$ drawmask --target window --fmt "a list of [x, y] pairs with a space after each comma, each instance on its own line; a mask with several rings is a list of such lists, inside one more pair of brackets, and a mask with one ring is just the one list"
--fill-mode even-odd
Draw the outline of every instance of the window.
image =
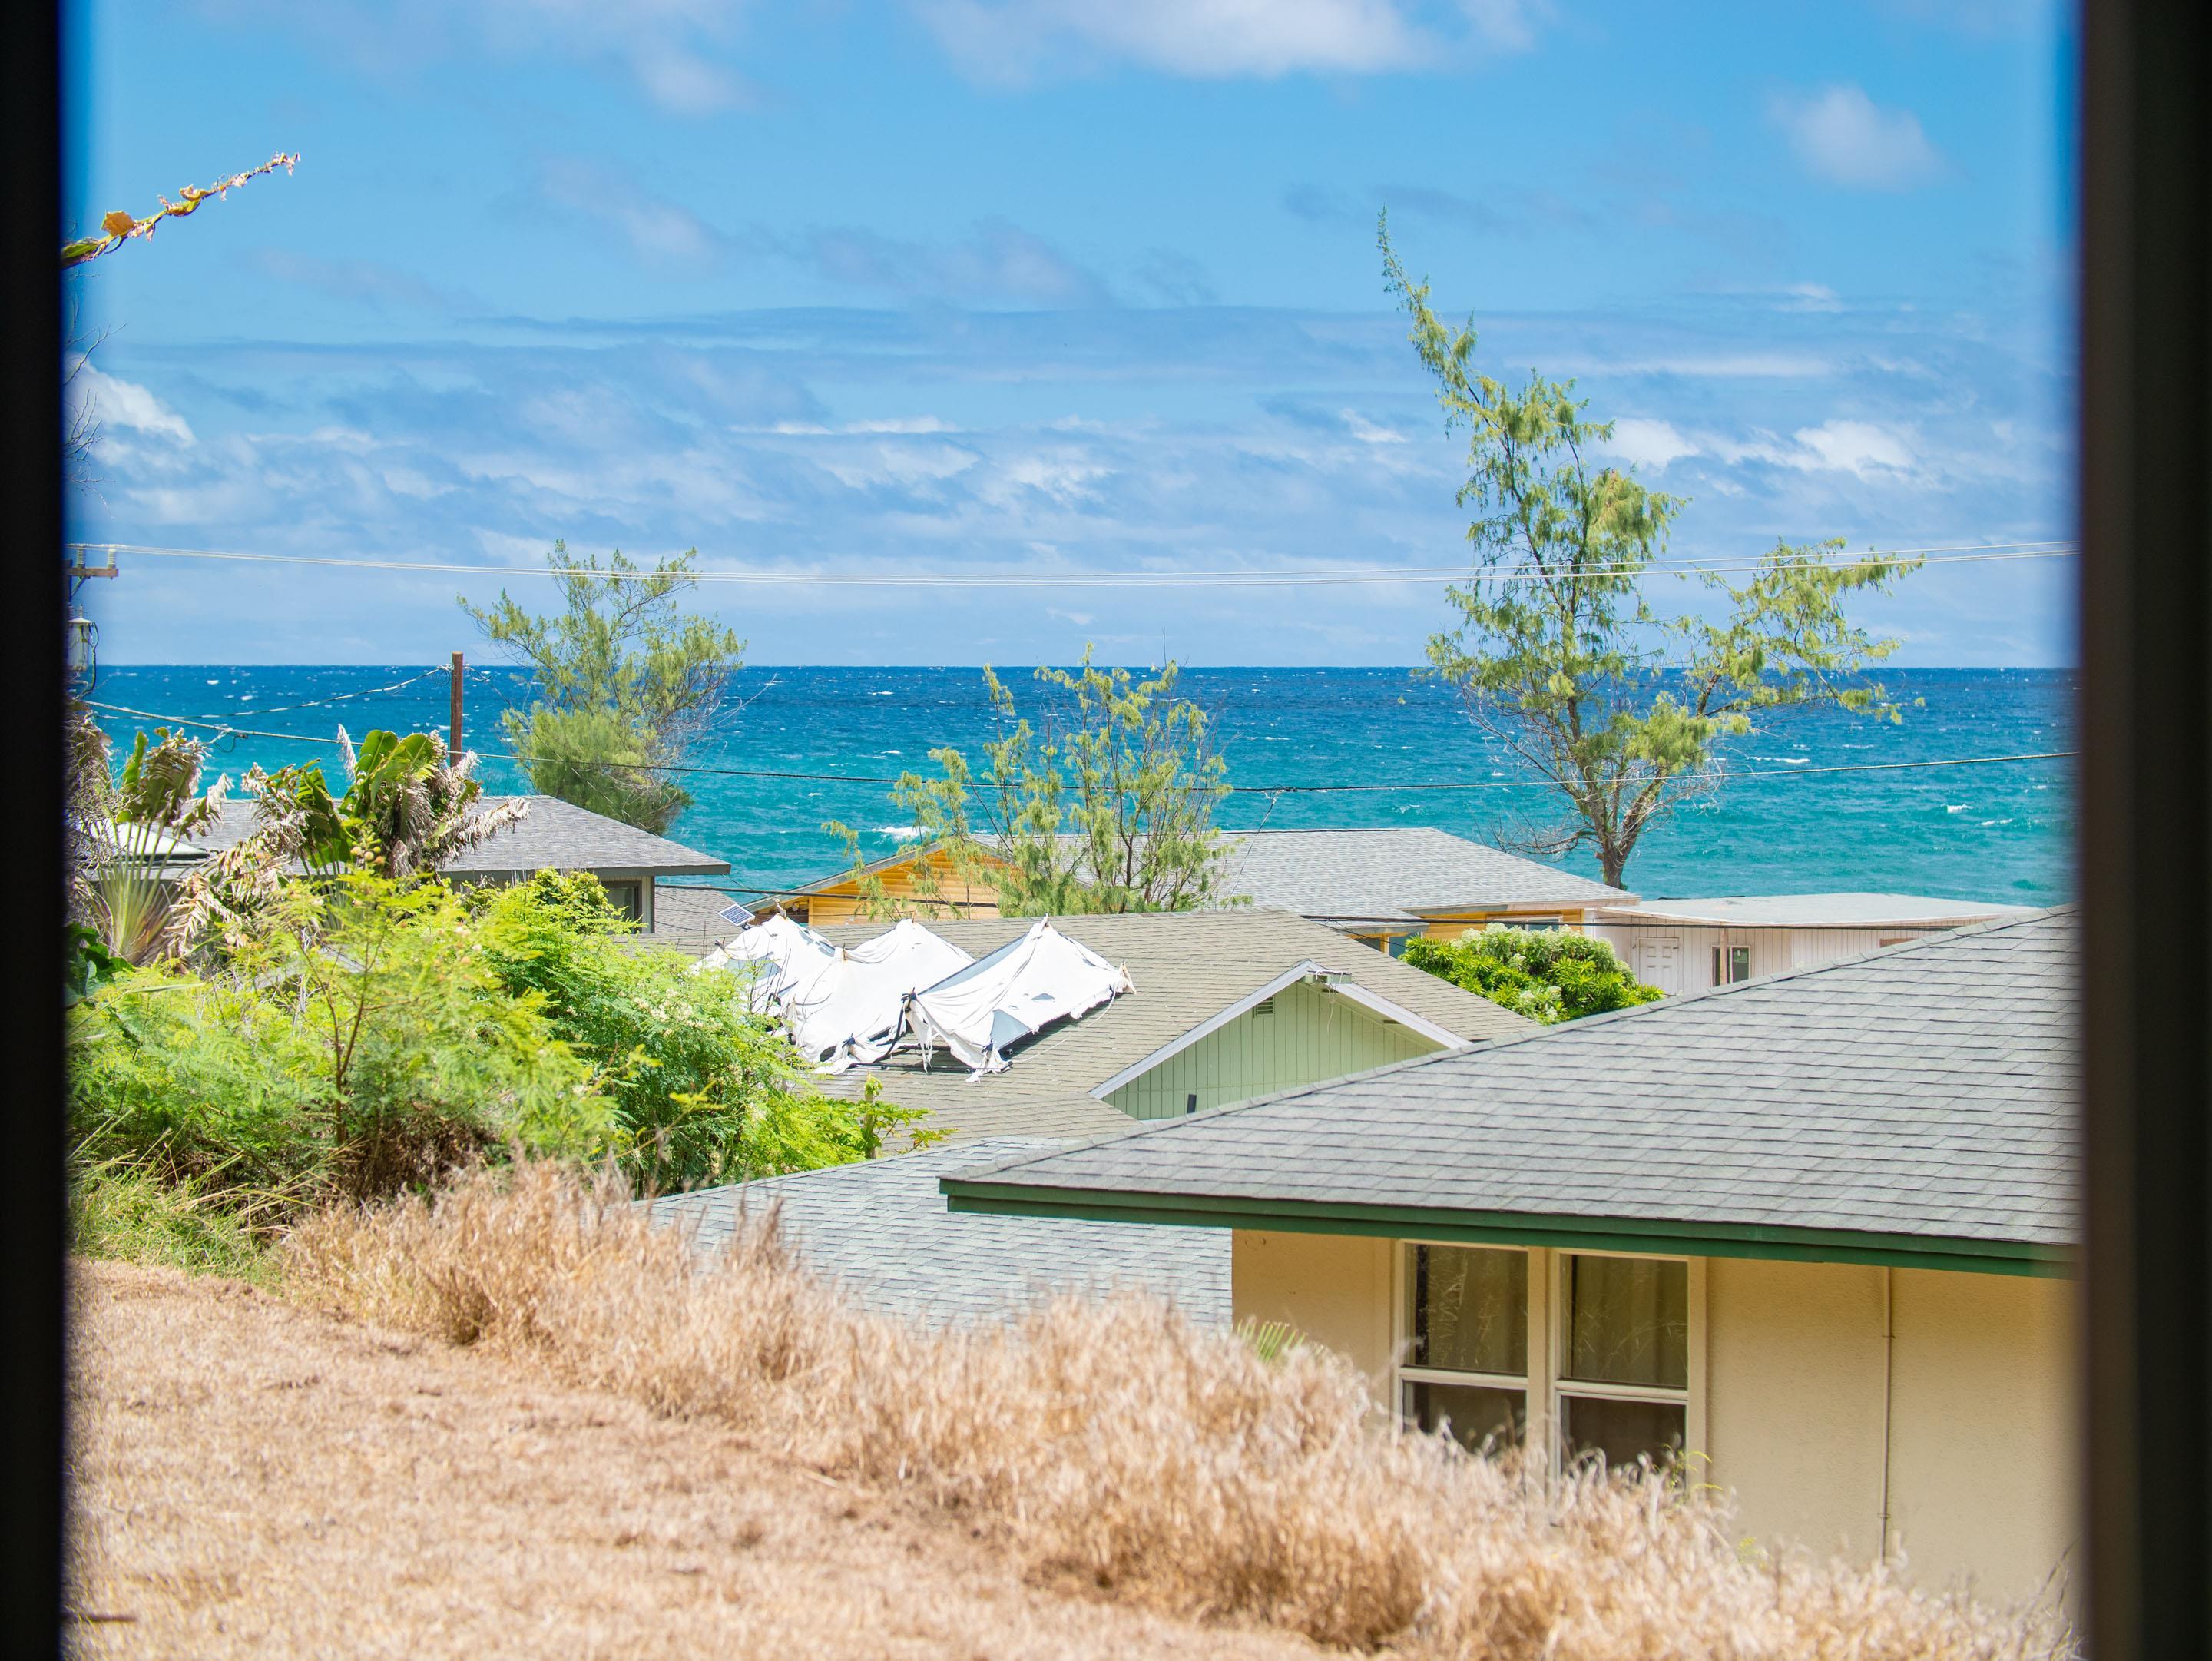
[[635, 922], [642, 920], [641, 883], [635, 880], [623, 881], [606, 881], [604, 885], [608, 898], [612, 906], [625, 917]]
[[1550, 932], [1560, 930], [1563, 920], [1556, 916], [1545, 917], [1505, 918], [1500, 920], [1501, 925], [1505, 928], [1537, 932]]
[[1570, 1254], [1559, 1259], [1559, 1439], [1564, 1459], [1601, 1454], [1609, 1465], [1632, 1464], [1643, 1456], [1662, 1458], [1680, 1453], [1686, 1439], [1690, 1354], [1689, 1263], [1680, 1260]]
[[1701, 1339], [1701, 1265], [1684, 1259], [1408, 1243], [1402, 1254], [1398, 1393], [1401, 1423], [1431, 1432], [1446, 1431], [1471, 1449], [1534, 1441], [1559, 1467], [1590, 1457], [1627, 1467], [1646, 1457], [1661, 1463], [1703, 1442], [1701, 1410], [1692, 1398], [1703, 1378], [1695, 1360]]
[[1713, 983], [1716, 986], [1744, 981], [1751, 978], [1750, 950], [1747, 946], [1716, 947], [1712, 948]]
[[1401, 1414], [1407, 1422], [1429, 1431], [1447, 1430], [1469, 1448], [1519, 1441], [1527, 1424], [1529, 1287], [1529, 1254], [1518, 1250], [1415, 1244], [1407, 1252], [1405, 1360], [1399, 1371]]

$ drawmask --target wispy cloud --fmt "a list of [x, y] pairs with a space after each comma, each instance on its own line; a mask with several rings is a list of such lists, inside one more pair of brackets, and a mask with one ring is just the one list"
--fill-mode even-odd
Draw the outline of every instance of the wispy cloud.
[[398, 73], [447, 59], [485, 53], [507, 62], [550, 58], [580, 63], [621, 76], [659, 108], [684, 116], [712, 113], [744, 101], [747, 85], [731, 60], [750, 4], [744, 0], [321, 0], [304, 7], [289, 0], [210, 0], [210, 11], [238, 21], [295, 29], [371, 72]]
[[[1311, 73], [1363, 76], [1415, 65], [1437, 46], [1392, 0], [915, 0], [915, 10], [957, 64], [981, 80], [1022, 82], [1043, 73], [1119, 62], [1206, 80]], [[1529, 9], [1514, 0], [1473, 0], [1474, 24], [1487, 39], [1516, 33]]]
[[1031, 232], [1000, 219], [981, 221], [957, 241], [932, 242], [894, 238], [855, 226], [817, 229], [797, 242], [819, 275], [835, 283], [896, 296], [967, 302], [1086, 307], [1107, 303], [1110, 297], [1103, 280]]
[[537, 183], [540, 199], [560, 210], [599, 222], [619, 232], [636, 252], [652, 260], [694, 265], [720, 259], [733, 246], [732, 239], [687, 206], [656, 194], [639, 185], [633, 175], [609, 165], [574, 157], [549, 157], [541, 163]]
[[380, 311], [404, 310], [442, 314], [483, 308], [483, 302], [461, 292], [438, 285], [395, 265], [371, 259], [327, 259], [278, 248], [263, 248], [252, 256], [256, 267], [283, 282]]
[[1769, 119], [1784, 131], [1801, 164], [1816, 178], [1847, 189], [1896, 191], [1929, 182], [1948, 171], [1944, 157], [1927, 137], [1917, 117], [1906, 109], [1879, 106], [1861, 88], [1847, 84], [1829, 86], [1808, 94], [1780, 93], [1769, 99]]

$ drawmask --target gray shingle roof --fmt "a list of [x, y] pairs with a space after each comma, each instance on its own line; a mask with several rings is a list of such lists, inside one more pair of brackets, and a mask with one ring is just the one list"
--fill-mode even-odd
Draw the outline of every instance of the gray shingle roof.
[[[731, 870], [726, 862], [553, 797], [532, 795], [526, 816], [441, 867], [446, 872], [478, 875], [532, 873], [541, 869], [583, 870], [611, 876], [720, 875]], [[223, 803], [218, 822], [193, 841], [213, 853], [240, 842], [254, 829], [254, 806], [247, 799], [229, 799]], [[485, 797], [486, 807], [513, 798]]]
[[[1005, 1072], [977, 1079], [941, 1051], [927, 1072], [914, 1052], [902, 1052], [880, 1067], [851, 1071], [823, 1084], [839, 1094], [856, 1094], [869, 1072], [882, 1076], [884, 1097], [902, 1105], [928, 1109], [937, 1125], [963, 1135], [1097, 1135], [1127, 1127], [1127, 1116], [1088, 1093], [1300, 964], [1311, 959], [1461, 1038], [1477, 1041], [1535, 1030], [1527, 1019], [1316, 922], [1284, 911], [1238, 910], [1077, 916], [1055, 921], [1061, 930], [1128, 971], [1136, 989], [1079, 1019], [1048, 1031], [1017, 1047]], [[1018, 936], [1032, 919], [930, 920], [925, 927], [977, 957]], [[830, 926], [817, 932], [841, 945], [855, 945], [886, 931], [890, 923]]]
[[[1222, 892], [1247, 898], [1257, 908], [1291, 911], [1309, 917], [1384, 922], [1413, 921], [1424, 911], [1517, 906], [1626, 904], [1638, 897], [1622, 890], [1431, 828], [1397, 827], [1376, 830], [1301, 830], [1231, 834], [1223, 868]], [[841, 885], [854, 874], [847, 869], [790, 891], [796, 896]], [[876, 873], [897, 866], [922, 851], [916, 847], [874, 861], [864, 869]]]
[[1412, 921], [1423, 912], [1510, 905], [1631, 904], [1636, 897], [1620, 889], [1431, 828], [1408, 827], [1365, 830], [1288, 830], [1260, 832], [1239, 837], [1223, 868], [1224, 891], [1249, 897], [1253, 904], [1334, 920]]
[[1432, 1217], [1567, 1220], [1585, 1229], [1603, 1220], [1711, 1238], [1809, 1242], [1812, 1232], [1967, 1244], [1957, 1250], [2016, 1259], [2069, 1244], [2075, 1232], [2075, 922], [2068, 911], [1923, 940], [1859, 958], [1626, 1011], [1155, 1127], [1068, 1152], [1022, 1159], [982, 1180], [988, 1193], [1022, 1204], [1127, 1202], [1149, 1214], [1179, 1205], [1202, 1214], [1249, 1214], [1249, 1226], [1313, 1227], [1385, 1208]]
[[708, 1250], [729, 1239], [744, 1214], [757, 1220], [780, 1204], [781, 1226], [802, 1262], [817, 1275], [841, 1284], [865, 1307], [943, 1325], [1006, 1317], [1046, 1293], [1139, 1287], [1167, 1296], [1196, 1323], [1224, 1327], [1230, 1321], [1229, 1236], [1225, 1231], [1164, 1230], [1136, 1225], [1009, 1217], [952, 1218], [937, 1186], [940, 1177], [1002, 1159], [1064, 1147], [1060, 1141], [995, 1137], [987, 1141], [665, 1198], [653, 1202], [654, 1220], [694, 1229], [698, 1244]]

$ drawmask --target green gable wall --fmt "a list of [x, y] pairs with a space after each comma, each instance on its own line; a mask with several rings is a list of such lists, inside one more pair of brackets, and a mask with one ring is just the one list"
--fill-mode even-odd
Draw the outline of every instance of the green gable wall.
[[1272, 1013], [1249, 1012], [1104, 1098], [1139, 1120], [1182, 1116], [1194, 1094], [1201, 1110], [1275, 1092], [1334, 1079], [1433, 1052], [1441, 1047], [1426, 1037], [1304, 981], [1274, 995]]

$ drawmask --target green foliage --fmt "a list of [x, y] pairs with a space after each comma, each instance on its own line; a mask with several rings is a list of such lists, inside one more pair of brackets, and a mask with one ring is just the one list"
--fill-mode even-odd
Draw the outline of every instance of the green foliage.
[[1658, 989], [1637, 982], [1609, 942], [1565, 930], [1530, 930], [1494, 924], [1479, 932], [1470, 930], [1458, 941], [1419, 937], [1407, 943], [1403, 961], [1546, 1025], [1655, 1001], [1663, 995]]
[[[1139, 682], [1127, 669], [1094, 666], [1089, 646], [1074, 671], [1041, 666], [1035, 678], [1061, 695], [1048, 709], [1042, 733], [1018, 712], [1013, 694], [988, 666], [984, 670], [999, 735], [984, 745], [984, 770], [977, 776], [964, 753], [949, 747], [932, 751], [939, 777], [902, 773], [891, 794], [966, 887], [994, 890], [1002, 915], [1028, 916], [1184, 910], [1222, 900], [1220, 862], [1227, 845], [1212, 826], [1214, 811], [1228, 791], [1225, 761], [1213, 750], [1210, 721], [1196, 704], [1175, 696], [1177, 665]], [[917, 863], [915, 881], [926, 914], [958, 910], [927, 860]], [[891, 909], [879, 883], [862, 876], [862, 897], [878, 912]], [[843, 838], [858, 865], [858, 837], [848, 826], [834, 822], [824, 828]]]
[[300, 1199], [392, 1194], [511, 1145], [533, 1152], [588, 1159], [611, 1144], [615, 1127], [585, 1065], [554, 1032], [537, 1000], [507, 995], [454, 897], [443, 885], [355, 873], [330, 882], [289, 883], [227, 965], [200, 974], [176, 963], [135, 972], [70, 1012], [71, 1126], [82, 1159], [130, 1160], [167, 1179]]
[[198, 1179], [170, 1183], [148, 1168], [110, 1162], [74, 1175], [70, 1195], [70, 1250], [84, 1256], [168, 1266], [192, 1274], [219, 1275], [269, 1287], [277, 1279], [276, 1255], [263, 1234], [256, 1229], [250, 1210], [239, 1208], [234, 1192]]
[[529, 882], [486, 894], [480, 926], [494, 970], [510, 994], [538, 1001], [555, 1032], [594, 1069], [596, 1086], [613, 1110], [621, 1159], [635, 1183], [657, 1192], [848, 1162], [873, 1155], [884, 1128], [923, 1116], [876, 1104], [824, 1098], [814, 1090], [787, 1038], [745, 1008], [732, 976], [691, 972], [694, 965], [674, 952], [628, 947], [620, 939], [630, 928], [590, 875], [541, 872]]
[[81, 924], [70, 924], [64, 929], [64, 1007], [67, 1007], [90, 998], [134, 967], [129, 960], [108, 950], [96, 932]]
[[1917, 569], [1917, 561], [1880, 558], [1839, 563], [1840, 541], [1774, 547], [1741, 587], [1716, 573], [1700, 579], [1722, 601], [1717, 624], [1696, 611], [1661, 616], [1641, 587], [1683, 504], [1599, 459], [1613, 427], [1588, 419], [1572, 384], [1530, 376], [1517, 389], [1474, 369], [1474, 329], [1447, 327], [1428, 305], [1429, 285], [1410, 281], [1390, 245], [1386, 222], [1379, 234], [1387, 285], [1413, 320], [1409, 338], [1437, 383], [1448, 429], [1467, 429], [1469, 473], [1457, 499], [1477, 514], [1467, 533], [1475, 552], [1473, 579], [1449, 593], [1460, 624], [1428, 642], [1432, 671], [1462, 691], [1475, 718], [1555, 788], [1571, 816], [1564, 828], [1535, 828], [1517, 839], [1531, 849], [1556, 854], [1585, 844], [1595, 852], [1607, 882], [1617, 885], [1643, 831], [1687, 796], [1712, 788], [1716, 739], [1749, 732], [1761, 712], [1815, 701], [1895, 721], [1900, 708], [1860, 676], [1896, 648], [1850, 623], [1844, 601]]
[[[187, 861], [196, 856], [187, 840], [215, 821], [228, 781], [222, 780], [203, 798], [198, 788], [208, 746], [204, 742], [165, 727], [137, 733], [118, 775], [112, 771], [110, 745], [88, 709], [79, 703], [69, 710], [65, 736], [69, 776], [67, 824], [70, 850], [70, 908], [74, 924], [105, 953], [141, 964], [181, 947], [177, 884]], [[72, 935], [68, 972], [79, 990], [87, 958], [81, 941]]]
[[727, 680], [740, 665], [744, 643], [732, 630], [707, 618], [683, 613], [677, 597], [697, 587], [693, 551], [645, 570], [616, 550], [604, 572], [593, 556], [577, 561], [556, 541], [551, 557], [564, 609], [547, 618], [529, 614], [506, 593], [488, 610], [459, 602], [488, 638], [518, 655], [536, 671], [538, 697], [528, 712], [510, 709], [501, 715], [505, 737], [530, 771], [534, 788], [659, 834], [692, 800], [661, 770], [676, 766], [715, 714]]

